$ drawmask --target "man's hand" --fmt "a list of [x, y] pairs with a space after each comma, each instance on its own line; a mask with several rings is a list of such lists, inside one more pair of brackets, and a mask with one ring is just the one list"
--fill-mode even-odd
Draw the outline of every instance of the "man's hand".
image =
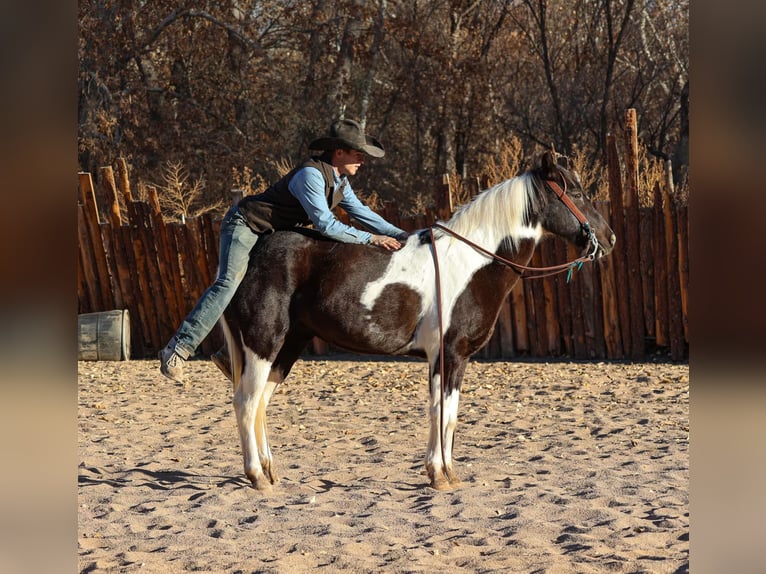
[[396, 239], [392, 237], [381, 235], [374, 235], [373, 233], [370, 243], [374, 245], [380, 246], [390, 251], [394, 251], [401, 248], [401, 243]]

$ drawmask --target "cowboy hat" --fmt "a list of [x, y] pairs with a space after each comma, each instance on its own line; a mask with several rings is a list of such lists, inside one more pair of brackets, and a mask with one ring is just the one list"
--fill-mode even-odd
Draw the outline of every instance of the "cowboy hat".
[[383, 157], [385, 154], [382, 144], [375, 138], [364, 134], [362, 127], [356, 121], [348, 119], [341, 119], [334, 122], [330, 128], [329, 135], [316, 139], [309, 144], [309, 149], [318, 150], [351, 149], [363, 152], [373, 157]]

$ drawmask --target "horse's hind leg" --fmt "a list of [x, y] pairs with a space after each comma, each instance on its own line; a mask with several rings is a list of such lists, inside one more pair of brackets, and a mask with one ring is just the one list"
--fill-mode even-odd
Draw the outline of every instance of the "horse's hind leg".
[[299, 330], [294, 330], [289, 332], [284, 343], [273, 364], [269, 375], [267, 384], [259, 402], [256, 417], [256, 438], [258, 442], [259, 453], [263, 472], [273, 485], [279, 481], [268, 440], [266, 417], [266, 410], [274, 391], [285, 379], [305, 346], [312, 336]]
[[[257, 357], [251, 351], [245, 351], [247, 355], [241, 375], [234, 392], [233, 401], [243, 453], [245, 474], [257, 490], [267, 490], [271, 488], [272, 481], [264, 475], [262, 462], [263, 448], [259, 446], [265, 436], [265, 406], [260, 406], [269, 386], [272, 386], [269, 396], [276, 385], [270, 384], [268, 379], [271, 369], [271, 362]], [[257, 427], [255, 421], [260, 421]], [[266, 442], [266, 451], [268, 447]]]
[[271, 484], [276, 484], [279, 480], [273, 460], [272, 452], [269, 445], [266, 418], [266, 409], [274, 391], [283, 379], [281, 372], [272, 368], [264, 390], [258, 403], [255, 422], [255, 433], [261, 467], [264, 474]]

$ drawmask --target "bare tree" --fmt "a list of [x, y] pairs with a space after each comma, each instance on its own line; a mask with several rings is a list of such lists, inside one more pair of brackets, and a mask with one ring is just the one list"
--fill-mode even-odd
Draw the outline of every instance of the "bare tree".
[[192, 179], [206, 181], [201, 199], [211, 204], [228, 199], [235, 173], [252, 173], [255, 180], [272, 181], [280, 174], [275, 162], [284, 158], [295, 165], [306, 152], [306, 144], [340, 114], [362, 120], [368, 132], [380, 137], [387, 149], [387, 156], [359, 172], [354, 187], [386, 201], [415, 202], [442, 172], [474, 174], [499, 161], [506, 143], [516, 137], [525, 154], [552, 143], [562, 152], [582, 154], [584, 166], [599, 172], [607, 132], [621, 125], [625, 108], [638, 108], [640, 136], [655, 157], [672, 158], [677, 169], [688, 163], [688, 0], [482, 0], [356, 0], [289, 2], [278, 0], [209, 0], [181, 5], [171, 0], [80, 0], [79, 5], [79, 49], [78, 152], [81, 169], [93, 172], [123, 156], [130, 160], [134, 172], [147, 180], [161, 180], [166, 161], [182, 162]]
[[202, 193], [205, 186], [204, 180], [198, 179], [191, 181], [188, 173], [180, 162], [166, 162], [161, 184], [157, 185], [160, 206], [164, 213], [172, 218], [183, 222], [190, 217], [196, 217], [205, 213], [218, 210], [224, 205], [223, 199], [213, 204], [203, 201]]

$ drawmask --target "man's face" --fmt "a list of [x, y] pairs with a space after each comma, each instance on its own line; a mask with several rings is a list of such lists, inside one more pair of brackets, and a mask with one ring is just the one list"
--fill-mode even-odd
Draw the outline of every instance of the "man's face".
[[333, 165], [338, 169], [339, 174], [349, 176], [355, 175], [359, 168], [364, 163], [365, 153], [355, 150], [342, 150], [340, 149], [335, 152]]

